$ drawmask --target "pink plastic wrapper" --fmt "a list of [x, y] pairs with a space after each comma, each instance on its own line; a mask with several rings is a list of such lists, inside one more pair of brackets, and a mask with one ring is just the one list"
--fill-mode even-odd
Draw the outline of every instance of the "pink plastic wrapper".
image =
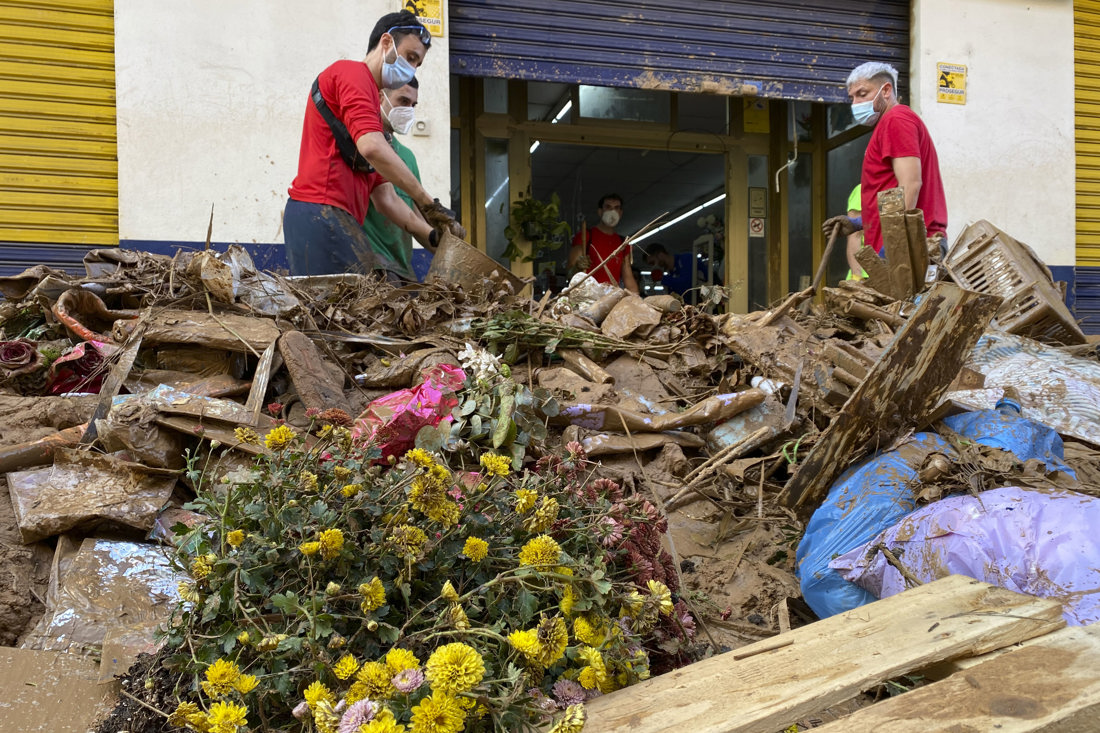
[[461, 367], [445, 364], [438, 364], [422, 371], [422, 384], [414, 388], [402, 390], [386, 395], [371, 402], [356, 420], [352, 432], [353, 438], [358, 442], [373, 442], [381, 449], [383, 461], [390, 456], [401, 457], [406, 451], [414, 446], [417, 433], [425, 426], [436, 426], [443, 421], [450, 422], [452, 409], [459, 404], [455, 392], [463, 386], [466, 376]]
[[831, 561], [829, 567], [881, 599], [905, 590], [905, 580], [875, 547], [883, 542], [905, 568], [923, 583], [952, 574], [961, 574], [1024, 594], [1055, 599], [1063, 603], [1063, 615], [1069, 625], [1085, 625], [1100, 621], [1100, 544], [1095, 541], [1096, 528], [1100, 526], [1100, 499], [1069, 491], [1006, 487], [982, 492], [979, 499], [970, 495], [949, 497], [917, 510], [871, 540]]
[[51, 364], [48, 375], [47, 393], [54, 395], [77, 391], [88, 393], [98, 393], [108, 370], [105, 364], [106, 359], [118, 351], [118, 347], [98, 341], [88, 341], [78, 344]]

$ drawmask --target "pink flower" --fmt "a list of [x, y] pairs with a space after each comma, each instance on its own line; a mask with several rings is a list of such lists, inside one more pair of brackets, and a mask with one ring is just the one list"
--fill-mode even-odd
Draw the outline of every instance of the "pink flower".
[[341, 720], [338, 729], [338, 733], [357, 733], [360, 726], [369, 722], [373, 719], [379, 708], [378, 703], [365, 699], [357, 702], [348, 707]]
[[292, 714], [296, 719], [302, 721], [310, 719], [310, 710], [308, 704], [305, 700], [301, 700], [292, 710]]
[[563, 709], [569, 706], [583, 703], [586, 699], [586, 691], [580, 684], [575, 681], [567, 679], [559, 679], [553, 686], [551, 691], [557, 702], [558, 706]]
[[395, 688], [400, 692], [404, 694], [410, 694], [419, 688], [423, 683], [425, 679], [424, 673], [418, 668], [412, 668], [403, 670], [393, 677], [391, 681]]
[[321, 414], [321, 410], [315, 407], [311, 407], [306, 409], [305, 414], [306, 417], [311, 419], [316, 417]]
[[605, 517], [600, 520], [598, 528], [601, 543], [606, 547], [614, 547], [623, 540], [623, 526], [615, 520], [609, 517]]
[[273, 416], [279, 415], [284, 407], [282, 403], [276, 402], [272, 402], [267, 405], [265, 409]]

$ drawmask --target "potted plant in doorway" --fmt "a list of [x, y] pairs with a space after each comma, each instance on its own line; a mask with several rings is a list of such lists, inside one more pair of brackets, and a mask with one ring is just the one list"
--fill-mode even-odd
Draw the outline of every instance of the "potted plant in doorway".
[[[543, 252], [558, 249], [571, 235], [569, 224], [562, 220], [560, 212], [560, 197], [554, 192], [547, 203], [531, 196], [522, 196], [512, 204], [510, 215], [510, 224], [503, 230], [508, 244], [502, 255], [510, 260], [528, 262], [534, 260]], [[525, 241], [530, 243], [529, 248], [524, 246]]]

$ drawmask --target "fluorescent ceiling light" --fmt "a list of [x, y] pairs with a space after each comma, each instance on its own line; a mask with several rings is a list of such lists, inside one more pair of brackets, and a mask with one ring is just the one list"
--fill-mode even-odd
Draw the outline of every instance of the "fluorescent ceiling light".
[[714, 198], [691, 209], [668, 222], [640, 236], [633, 239], [632, 244], [640, 242], [676, 224], [706, 208], [725, 199], [727, 194], [723, 193]]

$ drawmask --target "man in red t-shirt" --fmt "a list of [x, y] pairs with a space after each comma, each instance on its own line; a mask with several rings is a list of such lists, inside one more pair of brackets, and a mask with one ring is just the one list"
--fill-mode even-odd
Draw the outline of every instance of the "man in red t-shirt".
[[[386, 264], [375, 255], [362, 225], [370, 203], [423, 244], [433, 248], [444, 229], [464, 238], [466, 232], [455, 220], [455, 216], [428, 193], [390, 145], [382, 129], [379, 89], [397, 89], [409, 84], [424, 59], [431, 42], [431, 34], [408, 10], [382, 16], [369, 37], [368, 53], [363, 61], [339, 60], [319, 74], [316, 85], [320, 106], [312, 93], [306, 107], [297, 175], [291, 186], [282, 224], [291, 274], [323, 274], [384, 269]], [[418, 206], [423, 219], [395, 195], [391, 195], [394, 184], [408, 194]], [[320, 108], [323, 104], [333, 118], [327, 121]], [[342, 151], [338, 135], [348, 140]]]
[[[899, 186], [903, 189], [906, 208], [923, 210], [928, 236], [944, 242], [947, 225], [947, 206], [936, 151], [928, 129], [920, 118], [907, 106], [900, 103], [896, 93], [897, 71], [891, 65], [877, 62], [866, 62], [853, 70], [847, 80], [853, 115], [857, 123], [874, 127], [863, 161], [861, 180], [862, 192], [862, 225], [865, 243], [879, 253], [883, 246], [877, 201], [878, 192]], [[839, 224], [841, 237], [859, 230], [859, 223], [842, 215], [827, 220], [823, 229], [827, 235]]]
[[570, 270], [579, 265], [585, 269], [598, 282], [619, 285], [621, 280], [622, 286], [638, 295], [639, 289], [631, 268], [631, 249], [629, 245], [623, 246], [624, 238], [614, 230], [621, 219], [622, 207], [622, 197], [616, 194], [606, 194], [600, 198], [598, 206], [599, 222], [597, 226], [587, 229], [587, 243], [582, 238], [582, 233], [578, 232], [574, 237], [568, 258], [568, 266]]

